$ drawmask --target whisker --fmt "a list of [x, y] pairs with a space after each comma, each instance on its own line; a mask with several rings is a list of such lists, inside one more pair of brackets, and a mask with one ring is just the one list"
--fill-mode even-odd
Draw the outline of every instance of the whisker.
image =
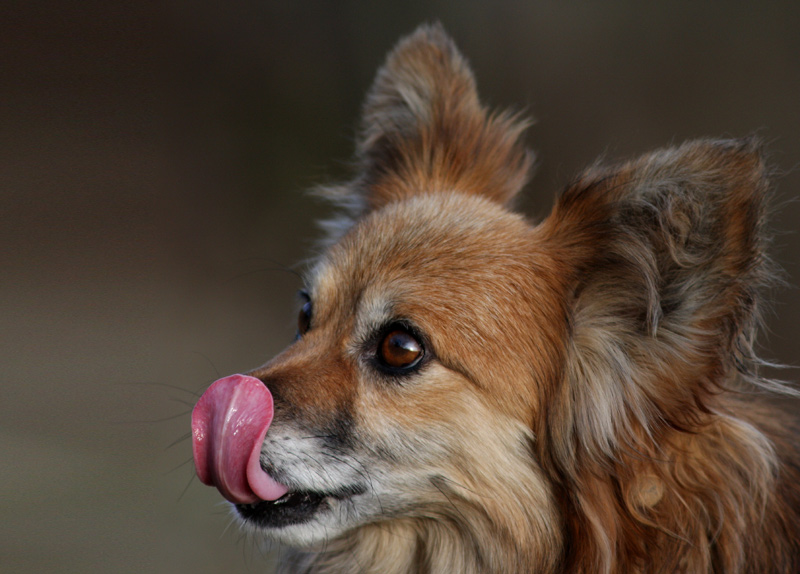
[[171, 421], [188, 415], [193, 411], [187, 410], [176, 414], [161, 418], [155, 419], [143, 419], [127, 421], [109, 421], [109, 424], [119, 425], [136, 424], [153, 424]]
[[[196, 477], [196, 474], [193, 472], [190, 477], [188, 481], [178, 497], [177, 502], [180, 502], [185, 495], [191, 485]], [[187, 464], [185, 463], [180, 466]]]
[[184, 399], [182, 399], [175, 397], [170, 397], [170, 401], [175, 402], [176, 402], [185, 406], [187, 406], [193, 409], [195, 405], [195, 403], [193, 402], [189, 402]]
[[449, 503], [454, 509], [461, 517], [465, 523], [470, 523], [461, 511], [460, 511], [447, 494], [437, 483], [438, 482], [437, 477], [431, 477], [429, 480], [430, 483], [437, 488], [442, 495], [446, 498]]
[[151, 381], [134, 381], [132, 382], [120, 382], [114, 384], [121, 386], [132, 386], [155, 387], [162, 387], [175, 390], [192, 395], [199, 398], [200, 394], [189, 389], [176, 385], [167, 383]]
[[168, 445], [164, 450], [168, 450], [180, 443], [188, 439], [192, 436], [192, 432], [191, 431], [181, 436]]
[[[193, 462], [193, 457], [189, 457], [188, 459], [176, 466], [170, 470], [162, 474], [162, 476], [167, 476], [189, 464]], [[194, 471], [192, 474], [193, 474], [194, 477]]]
[[219, 371], [209, 357], [201, 352], [197, 351], [192, 351], [192, 353], [198, 355], [206, 361], [210, 366], [217, 376], [217, 378], [221, 378], [221, 375]]

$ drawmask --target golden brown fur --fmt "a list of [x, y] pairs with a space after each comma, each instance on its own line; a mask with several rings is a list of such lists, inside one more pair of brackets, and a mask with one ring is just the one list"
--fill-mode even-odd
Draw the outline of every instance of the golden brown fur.
[[[262, 466], [290, 488], [333, 492], [357, 483], [354, 496], [329, 497], [319, 515], [297, 526], [265, 529], [268, 536], [302, 548], [286, 560], [285, 572], [358, 573], [782, 573], [800, 573], [800, 471], [795, 418], [777, 411], [762, 391], [791, 392], [759, 377], [754, 345], [762, 289], [770, 279], [763, 227], [768, 175], [754, 140], [695, 141], [615, 166], [590, 168], [564, 190], [549, 217], [535, 226], [509, 208], [527, 180], [532, 158], [519, 137], [527, 125], [510, 114], [491, 114], [480, 105], [470, 69], [440, 26], [423, 26], [393, 51], [368, 96], [357, 150], [358, 174], [351, 182], [325, 190], [347, 213], [331, 224], [328, 247], [309, 273], [307, 287], [314, 311], [308, 332], [276, 359], [251, 373], [265, 382], [275, 398], [275, 419], [262, 449]], [[425, 362], [407, 373], [393, 374], [375, 367], [375, 340], [385, 325], [407, 326], [425, 347]]]

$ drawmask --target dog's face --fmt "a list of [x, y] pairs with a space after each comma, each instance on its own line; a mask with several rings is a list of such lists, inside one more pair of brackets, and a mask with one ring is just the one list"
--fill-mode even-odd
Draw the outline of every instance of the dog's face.
[[444, 194], [419, 196], [381, 208], [359, 221], [316, 265], [310, 275], [299, 320], [301, 333], [297, 342], [264, 367], [250, 373], [265, 382], [275, 400], [275, 416], [262, 448], [262, 465], [272, 477], [300, 495], [287, 502], [238, 507], [246, 520], [269, 529], [272, 536], [295, 545], [317, 543], [363, 523], [403, 517], [447, 518], [458, 510], [452, 500], [472, 500], [477, 507], [524, 477], [540, 508], [529, 510], [550, 518], [551, 495], [532, 454], [532, 419], [537, 409], [537, 391], [551, 375], [552, 311], [558, 312], [547, 257], [531, 248], [535, 233], [524, 220], [483, 199]]
[[[550, 571], [574, 560], [574, 571], [635, 571], [619, 564], [646, 564], [655, 539], [661, 546], [667, 571], [688, 570], [676, 547], [688, 540], [702, 550], [706, 533], [728, 528], [721, 515], [741, 509], [736, 493], [767, 490], [772, 476], [771, 448], [754, 428], [733, 416], [716, 416], [719, 390], [746, 380], [758, 383], [753, 347], [758, 289], [768, 278], [760, 234], [766, 171], [753, 141], [698, 141], [609, 168], [592, 167], [565, 189], [548, 218], [533, 226], [509, 208], [527, 178], [532, 159], [519, 138], [526, 124], [507, 114], [490, 114], [478, 101], [472, 74], [448, 37], [437, 27], [423, 27], [392, 52], [367, 98], [356, 155], [359, 171], [351, 182], [325, 191], [349, 212], [331, 230], [328, 246], [308, 274], [298, 321], [298, 340], [274, 360], [246, 375], [222, 378], [200, 400], [193, 416], [196, 467], [201, 481], [218, 487], [248, 525], [290, 545], [321, 548], [348, 532], [339, 559], [361, 543], [352, 568], [375, 557], [381, 545], [363, 543], [391, 530], [391, 547], [407, 544], [416, 561], [392, 566], [392, 571]], [[432, 563], [442, 556], [471, 556], [472, 567]], [[710, 554], [699, 550], [696, 564], [708, 564]]]

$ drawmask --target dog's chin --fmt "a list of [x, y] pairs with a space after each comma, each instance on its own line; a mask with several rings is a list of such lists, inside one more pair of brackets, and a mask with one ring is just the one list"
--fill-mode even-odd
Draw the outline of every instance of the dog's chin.
[[354, 497], [366, 492], [365, 487], [355, 485], [340, 489], [334, 492], [291, 491], [274, 501], [260, 501], [249, 504], [238, 504], [234, 505], [238, 515], [247, 526], [260, 530], [277, 541], [297, 546], [307, 546], [315, 543], [317, 537], [315, 533], [319, 530], [322, 536], [328, 536], [338, 521], [337, 515], [342, 505]]

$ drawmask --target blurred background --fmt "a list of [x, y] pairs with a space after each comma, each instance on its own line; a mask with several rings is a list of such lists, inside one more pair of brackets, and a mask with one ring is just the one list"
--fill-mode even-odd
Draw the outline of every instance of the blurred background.
[[777, 212], [775, 252], [791, 286], [779, 291], [764, 343], [766, 357], [796, 364], [800, 345], [797, 335], [800, 238], [793, 232], [800, 221], [800, 3], [597, 2], [447, 1], [144, 1], [10, 2], [0, 8], [0, 322], [4, 375], [0, 391], [0, 572], [222, 573], [269, 572], [269, 551], [238, 531], [216, 492], [194, 481], [188, 432], [190, 409], [198, 393], [217, 377], [257, 367], [286, 345], [294, 335], [296, 275], [320, 234], [313, 221], [330, 212], [302, 190], [346, 177], [361, 99], [388, 49], [423, 21], [441, 20], [472, 64], [485, 103], [524, 110], [538, 120], [527, 140], [538, 153], [539, 167], [522, 207], [533, 220], [546, 215], [555, 194], [573, 174], [602, 154], [614, 160], [696, 136], [740, 136], [756, 133], [768, 142], [781, 199], [790, 201]]

